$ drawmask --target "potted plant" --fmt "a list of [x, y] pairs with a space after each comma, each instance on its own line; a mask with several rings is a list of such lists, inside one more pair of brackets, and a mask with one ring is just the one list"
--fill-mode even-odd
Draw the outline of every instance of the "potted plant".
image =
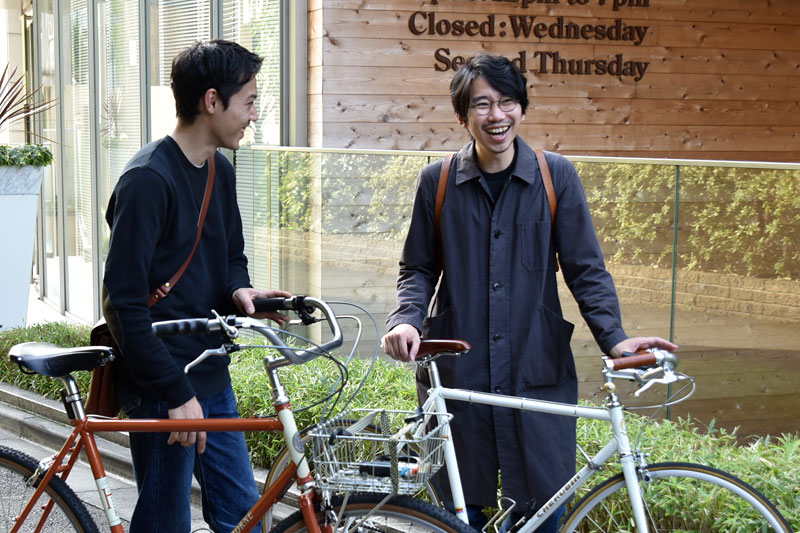
[[[49, 148], [41, 145], [24, 144], [19, 146], [0, 145], [0, 234], [4, 259], [0, 264], [0, 286], [3, 297], [3, 304], [0, 308], [0, 331], [24, 325], [27, 314], [38, 202], [44, 167], [51, 163], [53, 156]], [[24, 75], [16, 76], [16, 69], [10, 72], [7, 65], [0, 77], [0, 133], [13, 122], [42, 112], [54, 106], [54, 101], [33, 102], [41, 87], [29, 92], [25, 92]]]

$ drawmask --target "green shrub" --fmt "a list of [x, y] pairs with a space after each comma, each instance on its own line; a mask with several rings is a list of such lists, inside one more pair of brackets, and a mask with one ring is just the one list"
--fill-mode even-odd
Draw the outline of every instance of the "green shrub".
[[[25, 342], [47, 342], [65, 347], [88, 345], [90, 327], [63, 322], [49, 322], [25, 328], [14, 328], [10, 330], [0, 332], [0, 381], [12, 384], [24, 389], [33, 391], [52, 399], [60, 399], [61, 382], [44, 376], [26, 374], [20, 371], [19, 367], [8, 359], [8, 352], [12, 346]], [[78, 372], [73, 376], [84, 393], [88, 390], [90, 372]]]

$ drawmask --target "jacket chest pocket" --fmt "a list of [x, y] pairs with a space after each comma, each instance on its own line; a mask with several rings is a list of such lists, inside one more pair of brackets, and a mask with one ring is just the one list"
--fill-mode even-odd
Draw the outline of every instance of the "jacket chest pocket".
[[526, 269], [533, 271], [541, 271], [546, 270], [550, 251], [550, 247], [549, 222], [528, 222], [517, 224], [517, 231], [518, 241], [517, 251], [520, 256], [521, 262]]

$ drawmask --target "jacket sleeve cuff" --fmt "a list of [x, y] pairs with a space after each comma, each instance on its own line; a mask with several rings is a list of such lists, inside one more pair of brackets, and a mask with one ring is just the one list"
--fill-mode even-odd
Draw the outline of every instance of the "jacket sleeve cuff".
[[192, 398], [196, 396], [195, 392], [188, 380], [184, 376], [180, 376], [179, 379], [164, 385], [163, 396], [162, 396], [167, 405], [168, 409], [174, 409], [186, 403]]
[[610, 354], [612, 348], [621, 342], [627, 339], [628, 337], [622, 328], [612, 334], [605, 337], [601, 340], [597, 340], [600, 347], [604, 354]]

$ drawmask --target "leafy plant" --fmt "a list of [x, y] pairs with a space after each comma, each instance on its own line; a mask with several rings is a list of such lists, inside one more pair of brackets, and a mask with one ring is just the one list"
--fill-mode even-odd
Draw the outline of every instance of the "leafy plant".
[[53, 159], [53, 153], [48, 147], [38, 144], [36, 145], [26, 145], [11, 147], [4, 145], [0, 145], [0, 166], [13, 166], [18, 167], [31, 165], [32, 166], [43, 167], [49, 165]]
[[0, 131], [15, 121], [44, 112], [55, 105], [55, 100], [50, 100], [38, 102], [33, 102], [34, 97], [41, 91], [42, 85], [31, 92], [25, 92], [25, 86], [24, 75], [20, 74], [17, 78], [17, 68], [9, 73], [10, 65], [7, 64], [0, 76]]
[[[9, 73], [10, 65], [7, 64], [0, 76], [0, 132], [15, 121], [41, 113], [55, 106], [56, 100], [34, 101], [35, 97], [41, 91], [42, 85], [31, 92], [25, 92], [25, 84], [24, 75], [17, 76], [17, 68]], [[39, 145], [27, 145], [13, 148], [5, 146], [0, 146], [0, 166], [47, 166], [52, 161], [53, 155], [49, 148]]]

